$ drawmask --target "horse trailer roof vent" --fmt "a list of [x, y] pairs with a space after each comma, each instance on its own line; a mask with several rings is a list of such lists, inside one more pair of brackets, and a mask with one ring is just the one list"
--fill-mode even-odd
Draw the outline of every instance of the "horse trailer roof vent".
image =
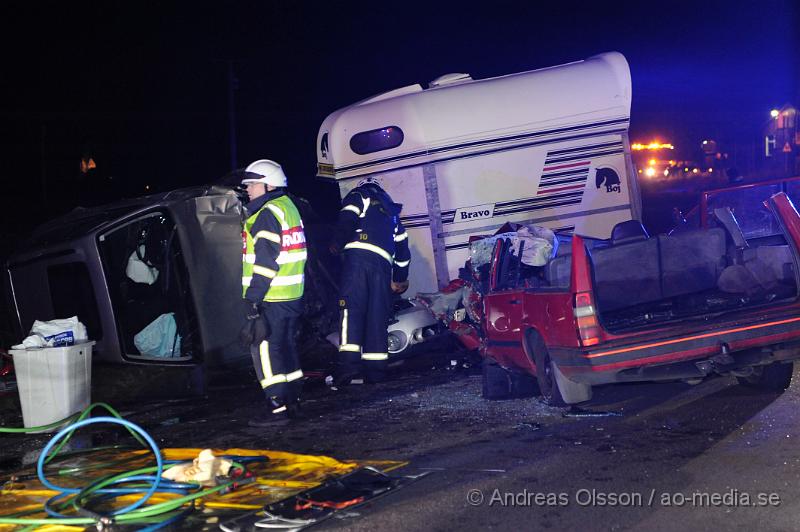
[[428, 88], [434, 88], [446, 85], [458, 83], [472, 80], [471, 76], [466, 73], [450, 73], [440, 76], [428, 84]]

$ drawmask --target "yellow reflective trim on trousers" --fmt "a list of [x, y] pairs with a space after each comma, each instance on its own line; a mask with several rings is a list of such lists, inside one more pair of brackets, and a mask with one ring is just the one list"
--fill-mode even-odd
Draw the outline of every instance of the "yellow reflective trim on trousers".
[[405, 231], [402, 233], [394, 236], [394, 240], [395, 242], [399, 242], [407, 239], [408, 237], [407, 231], [406, 233]]
[[357, 344], [344, 344], [343, 342], [343, 344], [339, 346], [339, 351], [342, 352], [360, 352], [361, 350], [361, 346]]
[[344, 345], [348, 344], [348, 310], [345, 308], [343, 311], [343, 315], [341, 327], [341, 344]]
[[387, 260], [391, 265], [393, 262], [393, 257], [383, 249], [378, 246], [372, 244], [359, 242], [350, 242], [345, 245], [343, 249], [361, 249], [365, 250], [370, 251], [379, 255]]
[[261, 275], [272, 279], [276, 277], [277, 273], [276, 271], [262, 266], [257, 265], [253, 265], [253, 273]]
[[353, 212], [357, 215], [360, 215], [361, 213], [360, 209], [357, 206], [353, 205], [347, 205], [340, 210], [345, 211], [345, 210]]
[[266, 378], [260, 381], [263, 389], [276, 384], [291, 382], [299, 379], [303, 377], [302, 370], [297, 370], [288, 374], [279, 374], [275, 375], [268, 379]]
[[264, 378], [261, 382], [262, 389], [270, 385], [269, 382], [273, 377], [270, 358], [269, 357], [269, 344], [265, 339], [259, 346], [259, 355], [262, 371]]
[[361, 360], [373, 361], [388, 360], [388, 353], [362, 353]]
[[281, 238], [278, 234], [262, 230], [257, 233], [254, 237], [254, 245], [259, 239], [263, 238], [279, 244], [281, 244]]
[[303, 377], [303, 373], [302, 370], [296, 370], [296, 371], [286, 374], [286, 381], [289, 382], [299, 379]]
[[410, 260], [405, 260], [407, 261], [395, 261], [394, 264], [395, 265], [402, 268], [408, 266], [410, 262]]
[[265, 389], [270, 386], [277, 384], [286, 382], [286, 376], [282, 374], [278, 374], [280, 375], [275, 375], [268, 379], [263, 379], [261, 382], [262, 389]]
[[272, 410], [272, 413], [275, 414], [281, 413], [287, 410], [287, 408], [284, 404], [283, 406], [281, 406]]

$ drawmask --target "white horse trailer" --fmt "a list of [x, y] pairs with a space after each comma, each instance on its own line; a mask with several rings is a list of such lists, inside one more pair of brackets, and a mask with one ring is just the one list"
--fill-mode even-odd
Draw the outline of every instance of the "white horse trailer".
[[375, 176], [395, 200], [404, 205], [401, 218], [409, 234], [412, 257], [410, 274], [411, 292], [436, 290], [455, 278], [468, 257], [468, 236], [493, 232], [506, 222], [535, 224], [597, 238], [608, 238], [615, 223], [640, 217], [640, 198], [631, 160], [628, 134], [631, 100], [631, 80], [628, 64], [622, 55], [613, 51], [568, 64], [477, 81], [466, 74], [447, 74], [430, 83], [427, 90], [416, 84], [381, 94], [336, 111], [324, 120], [317, 138], [318, 176], [336, 180], [343, 198], [364, 176]]

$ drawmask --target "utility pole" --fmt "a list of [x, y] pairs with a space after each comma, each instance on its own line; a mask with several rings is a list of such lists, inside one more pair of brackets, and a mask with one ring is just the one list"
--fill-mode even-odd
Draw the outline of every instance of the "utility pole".
[[41, 175], [42, 199], [44, 208], [47, 209], [48, 205], [47, 175], [46, 166], [46, 126], [43, 122], [41, 126], [40, 143], [40, 153]]
[[230, 157], [231, 171], [238, 169], [237, 145], [235, 111], [235, 90], [237, 89], [238, 81], [235, 76], [233, 62], [232, 60], [228, 60], [228, 95], [229, 117], [229, 129]]

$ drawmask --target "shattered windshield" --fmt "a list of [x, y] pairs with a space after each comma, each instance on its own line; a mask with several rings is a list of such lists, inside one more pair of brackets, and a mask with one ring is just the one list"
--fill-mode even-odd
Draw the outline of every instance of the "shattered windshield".
[[[767, 199], [782, 190], [782, 183], [772, 184], [733, 190], [723, 190], [709, 193], [707, 207], [710, 216], [717, 207], [729, 207], [733, 213], [744, 235], [747, 239], [776, 235], [781, 233], [781, 229], [777, 221], [764, 204]], [[786, 182], [786, 193], [795, 204], [800, 197], [800, 181]]]

